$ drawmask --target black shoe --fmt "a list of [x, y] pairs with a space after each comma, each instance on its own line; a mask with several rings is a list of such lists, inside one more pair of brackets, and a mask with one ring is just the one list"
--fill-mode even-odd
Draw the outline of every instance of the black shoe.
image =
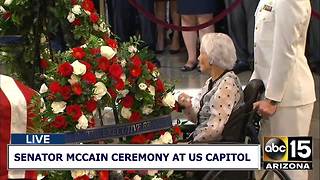
[[234, 73], [237, 74], [238, 74], [242, 72], [249, 71], [250, 69], [250, 67], [248, 63], [241, 61], [237, 61], [233, 69]]
[[192, 71], [197, 68], [198, 64], [199, 63], [195, 63], [192, 67], [185, 65], [184, 65], [180, 70], [184, 72], [191, 71]]

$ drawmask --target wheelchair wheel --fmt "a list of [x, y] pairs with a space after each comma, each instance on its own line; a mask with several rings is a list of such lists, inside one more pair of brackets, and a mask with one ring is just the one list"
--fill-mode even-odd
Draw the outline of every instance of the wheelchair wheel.
[[265, 171], [262, 176], [261, 179], [258, 180], [269, 180], [265, 178], [269, 177], [267, 175], [270, 173], [274, 173], [274, 176], [276, 176], [281, 180], [290, 180], [290, 178], [284, 171], [280, 170], [265, 170]]

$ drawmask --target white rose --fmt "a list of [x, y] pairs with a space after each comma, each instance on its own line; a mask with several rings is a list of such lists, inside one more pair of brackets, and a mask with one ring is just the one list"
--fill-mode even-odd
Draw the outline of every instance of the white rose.
[[160, 74], [158, 70], [156, 70], [152, 72], [152, 76], [156, 78], [156, 76], [157, 78]]
[[62, 101], [58, 101], [60, 102], [53, 102], [51, 105], [52, 110], [54, 114], [57, 114], [63, 112], [66, 107], [66, 102]]
[[163, 105], [166, 106], [170, 107], [171, 108], [175, 107], [175, 99], [174, 95], [170, 92], [169, 93], [168, 92], [162, 100]]
[[6, 11], [1, 5], [0, 7], [0, 13], [2, 14], [6, 13]]
[[126, 79], [126, 75], [123, 73], [122, 75], [121, 73], [120, 79], [124, 81], [125, 83]]
[[149, 91], [152, 96], [155, 96], [155, 87], [151, 85], [148, 87], [148, 89]]
[[86, 72], [86, 66], [78, 61], [77, 59], [76, 61], [74, 61], [71, 65], [73, 68], [73, 74], [78, 75], [84, 75]]
[[107, 93], [107, 89], [105, 85], [101, 82], [97, 82], [95, 85], [94, 92], [94, 98], [95, 100], [99, 100]]
[[168, 171], [166, 176], [169, 177], [175, 172], [172, 170], [170, 170]]
[[144, 83], [140, 83], [139, 86], [140, 89], [144, 91], [145, 89], [146, 91], [147, 85]]
[[72, 85], [78, 83], [79, 81], [78, 77], [76, 75], [72, 74], [70, 78], [69, 80], [68, 78], [68, 82]]
[[93, 24], [93, 28], [96, 32], [97, 31], [99, 30], [99, 26], [97, 24]]
[[67, 19], [70, 23], [74, 22], [75, 18], [75, 15], [71, 12], [70, 11], [67, 17]]
[[100, 51], [101, 51], [101, 55], [107, 58], [107, 59], [111, 59], [116, 53], [111, 47], [107, 46], [101, 46]]
[[97, 77], [98, 79], [102, 78], [103, 74], [104, 75], [106, 74], [103, 72], [95, 72], [96, 79]]
[[90, 170], [88, 174], [89, 178], [92, 179], [96, 176], [96, 172], [92, 170]]
[[87, 129], [88, 125], [88, 120], [85, 115], [82, 115], [78, 120], [78, 124], [76, 126], [77, 129]]
[[11, 4], [13, 0], [5, 0], [4, 5], [8, 5], [7, 6]]
[[45, 176], [44, 177], [41, 173], [37, 175], [37, 180], [42, 180]]
[[149, 176], [155, 176], [158, 172], [158, 170], [148, 170], [147, 173]]
[[134, 46], [132, 45], [128, 47], [128, 51], [132, 54], [136, 53], [137, 52], [137, 48]]
[[40, 43], [42, 43], [42, 44], [46, 42], [46, 38], [44, 34], [41, 34]]
[[77, 15], [80, 15], [81, 13], [81, 6], [79, 5], [74, 5], [72, 9], [72, 12]]
[[[106, 25], [103, 21], [101, 24], [100, 22], [99, 29], [101, 32], [106, 32], [110, 30], [106, 28]], [[109, 33], [108, 32], [108, 34], [109, 34]]]
[[129, 108], [122, 107], [121, 112], [121, 116], [126, 119], [129, 119], [130, 118], [132, 113], [131, 112]]
[[142, 109], [142, 113], [146, 115], [148, 115], [153, 112], [152, 106], [148, 105], [149, 106], [144, 106]]
[[152, 141], [151, 144], [163, 144], [163, 142], [158, 139], [156, 139]]
[[77, 179], [75, 178], [80, 177], [84, 175], [87, 175], [88, 171], [89, 170], [71, 170], [71, 177], [72, 175], [73, 179]]
[[84, 44], [79, 47], [83, 48], [87, 48], [87, 43]]
[[39, 93], [40, 91], [40, 94], [44, 93], [48, 91], [48, 88], [45, 83], [43, 83], [40, 88]]
[[45, 103], [43, 99], [44, 98], [41, 98], [40, 107], [40, 113], [43, 113], [46, 109]]
[[165, 134], [161, 135], [159, 139], [162, 143], [163, 141], [163, 144], [169, 144], [173, 143], [172, 136], [169, 132], [165, 132]]
[[135, 175], [133, 178], [133, 180], [141, 180], [142, 179], [139, 175]]
[[84, 10], [87, 15], [88, 15], [92, 14], [88, 11]]
[[126, 66], [127, 61], [124, 59], [122, 59], [120, 63], [123, 68]]

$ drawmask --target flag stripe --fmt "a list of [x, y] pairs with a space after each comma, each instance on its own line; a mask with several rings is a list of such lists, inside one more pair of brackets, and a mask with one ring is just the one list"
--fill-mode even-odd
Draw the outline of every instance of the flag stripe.
[[[32, 99], [35, 94], [36, 96], [36, 92], [32, 89], [26, 86], [20, 82], [15, 80], [15, 82], [18, 87], [24, 96], [26, 101], [27, 107], [27, 127], [32, 127], [32, 119], [34, 116], [33, 112], [32, 111], [32, 107], [30, 106], [31, 102]], [[25, 178], [28, 179], [36, 179], [37, 175], [36, 171], [25, 171]]]
[[10, 140], [10, 133], [11, 115], [11, 109], [9, 100], [7, 98], [3, 92], [1, 88], [1, 77], [0, 79], [0, 180], [3, 180], [8, 179], [7, 162], [7, 144], [9, 144]]

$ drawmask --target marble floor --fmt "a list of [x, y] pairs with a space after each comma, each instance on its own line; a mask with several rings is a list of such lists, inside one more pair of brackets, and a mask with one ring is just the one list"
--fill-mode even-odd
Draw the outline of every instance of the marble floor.
[[[208, 76], [203, 75], [196, 70], [189, 72], [184, 72], [180, 71], [180, 67], [182, 67], [187, 59], [186, 51], [181, 51], [179, 54], [172, 55], [167, 52], [165, 52], [157, 57], [161, 62], [162, 67], [160, 69], [163, 79], [174, 82], [176, 86], [177, 91], [187, 92], [193, 94], [204, 84], [208, 77]], [[310, 172], [309, 180], [320, 180], [319, 173], [319, 158], [320, 140], [319, 127], [320, 127], [319, 123], [320, 119], [319, 115], [320, 111], [319, 109], [320, 87], [320, 79], [319, 75], [314, 74], [314, 78], [316, 83], [317, 101], [315, 105], [314, 111], [310, 128], [310, 134], [313, 138], [313, 171]], [[252, 73], [248, 71], [249, 72], [244, 72], [239, 74], [240, 79], [242, 84], [246, 85]], [[181, 114], [175, 114], [173, 118], [181, 117]]]

